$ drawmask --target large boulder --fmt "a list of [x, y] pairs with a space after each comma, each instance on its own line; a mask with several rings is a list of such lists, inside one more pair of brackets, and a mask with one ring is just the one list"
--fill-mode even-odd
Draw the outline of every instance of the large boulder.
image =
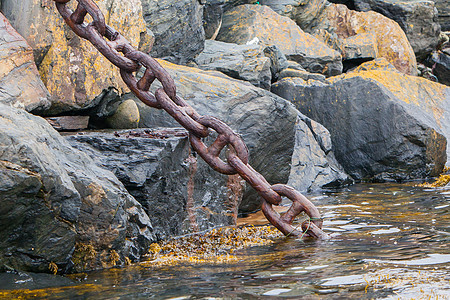
[[169, 60], [175, 63], [184, 64], [193, 60], [195, 56], [203, 50], [205, 38], [205, 33], [203, 27], [203, 5], [197, 0], [182, 0], [178, 1], [164, 0], [141, 0], [143, 9], [143, 13], [146, 25], [155, 35], [155, 42], [152, 49], [151, 54], [156, 57], [161, 57]]
[[81, 135], [66, 136], [71, 145], [93, 157], [99, 165], [112, 171], [134, 197], [141, 203], [152, 222], [156, 236], [160, 239], [206, 230], [219, 226], [236, 225], [238, 207], [242, 198], [244, 182], [238, 175], [227, 176], [214, 171], [201, 159], [194, 156], [191, 150], [186, 131], [182, 129], [171, 129], [149, 130], [140, 130], [112, 132], [86, 132]]
[[230, 43], [245, 44], [255, 43], [265, 46], [276, 45], [288, 59], [298, 62], [307, 70], [314, 73], [321, 73], [328, 76], [339, 75], [342, 71], [341, 55], [336, 51], [328, 47], [323, 43], [314, 37], [306, 33], [300, 28], [291, 19], [279, 15], [267, 6], [255, 5], [241, 5], [226, 12], [223, 16], [222, 26], [217, 37], [218, 40]]
[[[417, 71], [417, 66], [415, 54], [404, 32], [396, 22], [387, 18], [380, 14], [372, 11], [366, 12], [360, 12], [349, 10], [345, 5], [339, 4], [332, 4], [325, 0], [312, 0], [304, 1], [288, 0], [284, 1], [270, 0], [261, 0], [262, 4], [268, 5], [278, 13], [289, 17], [294, 20], [302, 29], [323, 41], [331, 47], [341, 52], [344, 60], [354, 60], [355, 58], [353, 51], [346, 51], [345, 46], [362, 46], [361, 54], [372, 48], [377, 49], [376, 58], [384, 57], [400, 71], [406, 74], [416, 75]], [[364, 35], [360, 38], [354, 38], [358, 35]], [[346, 56], [349, 52], [352, 56]], [[349, 38], [357, 40], [348, 40]], [[373, 47], [369, 46], [373, 43]]]
[[440, 27], [438, 20], [438, 12], [433, 1], [425, 0], [402, 1], [394, 0], [355, 0], [355, 7], [361, 11], [375, 11], [397, 22], [405, 33], [418, 59], [423, 59], [436, 48], [439, 41]]
[[138, 203], [111, 172], [97, 166], [91, 158], [70, 146], [45, 120], [4, 104], [0, 104], [0, 269], [12, 268], [22, 270], [38, 272], [47, 272], [54, 271], [56, 266], [62, 273], [74, 268], [78, 271], [110, 266], [124, 261], [137, 259], [148, 250], [149, 243], [156, 240], [150, 220]]
[[326, 83], [315, 81], [306, 82], [297, 78], [285, 78], [272, 86], [273, 92], [293, 102], [299, 110], [311, 118], [323, 124], [331, 133], [336, 158], [353, 178], [360, 180], [405, 180], [439, 175], [450, 153], [450, 147], [446, 140], [450, 138], [450, 88], [418, 77], [407, 76], [398, 72], [379, 70], [369, 70], [350, 73], [328, 79]]
[[195, 61], [200, 69], [205, 70], [216, 70], [224, 73], [231, 77], [247, 81], [258, 87], [269, 89], [271, 84], [272, 75], [271, 68], [271, 59], [265, 56], [264, 51], [264, 47], [257, 45], [240, 45], [210, 40], [205, 41], [205, 48], [203, 52], [198, 55]]
[[31, 48], [24, 39], [17, 33], [4, 16], [0, 12], [0, 87], [0, 102], [5, 103], [22, 108], [28, 111], [38, 112], [47, 109], [51, 104], [49, 98], [48, 92], [41, 80], [33, 58], [33, 53]]
[[[217, 117], [226, 123], [242, 136], [249, 149], [250, 157], [249, 163], [271, 183], [284, 183], [288, 181], [296, 143], [296, 124], [299, 113], [291, 103], [263, 89], [257, 88], [246, 82], [233, 79], [221, 73], [214, 71], [203, 71], [195, 68], [183, 67], [160, 61], [163, 67], [167, 69], [175, 81], [178, 93], [201, 114]], [[165, 111], [151, 108], [136, 100], [140, 109], [141, 120], [140, 127], [180, 127]], [[244, 211], [251, 211], [259, 207], [260, 201], [252, 189], [248, 187], [245, 191], [240, 209]], [[314, 173], [300, 179], [311, 183], [307, 186], [301, 186], [305, 189], [318, 186], [313, 184], [318, 174]], [[310, 152], [302, 157], [302, 161], [315, 160], [317, 156], [322, 157], [324, 152]], [[336, 182], [336, 177], [330, 172], [327, 183]], [[302, 145], [314, 143], [310, 140], [304, 140]], [[304, 134], [305, 138], [312, 138], [314, 134]], [[153, 90], [160, 85], [155, 84]]]
[[[121, 93], [128, 91], [127, 87], [122, 81], [118, 68], [113, 65], [105, 58], [87, 41], [76, 36], [64, 22], [57, 10], [53, 1], [26, 0], [22, 1], [10, 0], [2, 0], [2, 9], [8, 19], [12, 20], [12, 24], [37, 52], [38, 67], [42, 80], [52, 96], [52, 107], [45, 114], [57, 114], [70, 111], [89, 108], [95, 106], [100, 99], [95, 97], [100, 95], [105, 88], [114, 87]], [[102, 0], [96, 2], [102, 11], [108, 18], [109, 24], [120, 32], [135, 46], [140, 45], [144, 51], [147, 46], [141, 42], [146, 40], [148, 36], [142, 13], [141, 0], [120, 1], [116, 0]], [[77, 2], [72, 0], [68, 5], [74, 10]]]

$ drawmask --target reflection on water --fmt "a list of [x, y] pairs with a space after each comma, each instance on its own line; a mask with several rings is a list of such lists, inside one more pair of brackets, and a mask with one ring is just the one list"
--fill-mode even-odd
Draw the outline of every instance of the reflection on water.
[[[85, 274], [78, 274], [62, 280], [56, 289], [54, 280], [8, 274], [0, 275], [0, 297], [15, 296], [51, 298], [146, 299], [189, 299], [216, 298], [269, 299], [273, 298], [336, 299], [450, 299], [450, 232], [449, 227], [450, 191], [443, 189], [427, 189], [406, 185], [371, 184], [359, 185], [337, 192], [323, 192], [309, 196], [325, 217], [324, 228], [333, 238], [325, 241], [306, 240], [302, 241], [294, 238], [281, 238], [271, 245], [250, 248], [233, 253], [240, 259], [236, 263], [201, 265], [182, 264], [178, 266], [156, 267], [137, 265]], [[254, 217], [247, 219], [256, 225], [262, 221]]]

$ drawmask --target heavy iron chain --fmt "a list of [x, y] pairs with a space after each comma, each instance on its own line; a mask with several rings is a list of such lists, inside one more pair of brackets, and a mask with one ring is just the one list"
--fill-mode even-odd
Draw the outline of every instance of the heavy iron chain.
[[[286, 236], [310, 236], [319, 238], [328, 236], [322, 231], [322, 221], [319, 211], [307, 198], [293, 188], [283, 184], [270, 185], [265, 178], [248, 164], [248, 150], [240, 135], [234, 132], [228, 125], [214, 117], [200, 115], [183, 99], [177, 95], [174, 81], [166, 70], [153, 58], [147, 54], [137, 50], [116, 30], [105, 23], [105, 17], [93, 0], [79, 0], [75, 11], [70, 10], [66, 4], [72, 0], [54, 0], [58, 10], [69, 27], [79, 36], [87, 40], [113, 64], [119, 68], [121, 76], [132, 92], [143, 102], [147, 105], [158, 109], [163, 109], [188, 131], [190, 142], [194, 150], [215, 170], [223, 174], [230, 175], [238, 174], [250, 184], [262, 198], [262, 210], [267, 219]], [[282, 196], [289, 198], [293, 203], [287, 212], [281, 217], [271, 206], [281, 204]], [[303, 211], [310, 217], [296, 228], [292, 226], [293, 219]], [[215, 141], [209, 147], [201, 140], [210, 134], [210, 129], [216, 131], [218, 135]], [[153, 94], [148, 90], [156, 78], [163, 85]], [[227, 146], [227, 162], [223, 161], [219, 156], [221, 152]], [[145, 69], [144, 75], [138, 80], [134, 74], [138, 72], [143, 65]], [[85, 18], [89, 14], [92, 18], [92, 23], [86, 23]]]

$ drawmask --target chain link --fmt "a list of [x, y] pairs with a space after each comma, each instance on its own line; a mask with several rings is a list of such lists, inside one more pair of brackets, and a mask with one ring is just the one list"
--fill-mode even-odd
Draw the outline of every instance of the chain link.
[[[240, 135], [234, 132], [228, 125], [214, 117], [200, 115], [183, 99], [176, 94], [176, 87], [173, 79], [165, 69], [151, 56], [135, 49], [123, 36], [110, 26], [106, 25], [104, 16], [93, 0], [78, 0], [76, 11], [71, 11], [66, 5], [72, 0], [54, 0], [59, 12], [69, 27], [79, 36], [90, 41], [96, 49], [106, 57], [109, 61], [120, 69], [121, 77], [133, 93], [146, 105], [159, 109], [163, 109], [181, 125], [189, 131], [190, 142], [195, 151], [215, 170], [223, 174], [231, 175], [238, 174], [250, 184], [262, 198], [262, 210], [268, 220], [285, 235], [304, 236], [308, 235], [317, 238], [322, 238], [328, 236], [321, 230], [322, 222], [319, 211], [307, 198], [293, 188], [283, 184], [270, 185], [265, 178], [248, 164], [248, 150]], [[293, 203], [287, 212], [282, 217], [273, 209], [272, 205], [280, 205], [283, 196], [289, 198]], [[301, 224], [302, 232], [292, 226], [293, 221], [301, 212], [305, 212], [310, 218]], [[218, 134], [212, 145], [208, 146], [201, 139], [209, 136], [211, 129]], [[148, 90], [156, 78], [161, 83], [162, 88], [157, 89], [154, 95]], [[135, 75], [143, 66], [145, 70], [144, 75], [138, 80]], [[226, 162], [220, 158], [220, 153], [227, 146]], [[88, 24], [84, 23], [87, 15], [91, 16], [93, 21]]]

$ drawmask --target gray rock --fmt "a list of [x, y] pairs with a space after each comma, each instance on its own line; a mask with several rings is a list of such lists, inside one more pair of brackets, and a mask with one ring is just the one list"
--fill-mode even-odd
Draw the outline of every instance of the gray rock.
[[[128, 257], [132, 260], [138, 259], [148, 248], [150, 242], [155, 241], [150, 221], [140, 205], [127, 191], [112, 173], [97, 166], [88, 156], [73, 148], [43, 119], [0, 103], [0, 269], [11, 268], [36, 272], [50, 272], [49, 264], [54, 262], [62, 273], [73, 267], [78, 271], [112, 266]], [[119, 258], [114, 257], [119, 253]]]
[[205, 33], [205, 38], [213, 40], [216, 38], [219, 31], [222, 23], [223, 9], [223, 3], [220, 1], [207, 1], [204, 7], [203, 16], [203, 25]]
[[28, 111], [40, 112], [48, 108], [51, 104], [47, 90], [40, 78], [38, 71], [34, 62], [32, 49], [27, 43], [24, 38], [19, 35], [4, 16], [0, 12], [0, 102], [24, 109]]
[[[167, 69], [175, 81], [178, 93], [202, 115], [210, 115], [218, 118], [226, 123], [242, 136], [249, 149], [250, 157], [249, 163], [271, 183], [287, 183], [291, 170], [292, 156], [295, 146], [295, 135], [298, 112], [291, 103], [267, 91], [253, 86], [245, 82], [232, 79], [218, 72], [210, 71], [202, 71], [197, 69], [178, 66], [161, 61], [162, 65]], [[163, 111], [151, 108], [136, 100], [140, 109], [141, 118], [140, 127], [180, 127], [177, 123]], [[240, 207], [241, 211], [252, 211], [259, 207], [260, 201], [256, 194], [251, 188], [247, 187]], [[316, 159], [311, 156], [304, 159]], [[334, 176], [329, 182], [334, 181]], [[316, 152], [318, 156], [323, 155]]]
[[244, 80], [249, 82], [258, 87], [269, 89], [272, 77], [271, 68], [271, 60], [264, 55], [264, 47], [256, 45], [240, 45], [210, 40], [206, 40], [203, 52], [198, 55], [195, 61], [200, 69], [205, 70], [217, 70], [233, 78]]
[[155, 34], [155, 41], [150, 55], [157, 57], [163, 57], [175, 63], [184, 64], [193, 60], [195, 56], [203, 50], [205, 38], [205, 33], [203, 27], [203, 7], [198, 0], [183, 0], [179, 1], [161, 0], [141, 0], [142, 4], [144, 18], [148, 28]]
[[292, 156], [292, 163], [288, 184], [301, 192], [315, 190], [322, 188], [334, 188], [352, 184], [354, 180], [348, 176], [335, 158], [332, 150], [332, 146], [330, 134], [327, 129], [318, 123], [301, 114], [300, 113], [296, 124], [295, 137], [295, 145], [294, 152]]
[[140, 130], [122, 131], [114, 134], [110, 131], [86, 133], [67, 137], [71, 145], [91, 156], [101, 167], [111, 170], [124, 185], [131, 194], [141, 203], [152, 222], [156, 236], [160, 239], [206, 230], [219, 226], [236, 225], [237, 210], [242, 198], [244, 183], [237, 175], [228, 176], [215, 172], [200, 158], [195, 157], [191, 151], [186, 131], [182, 129]]
[[436, 0], [435, 3], [438, 13], [438, 20], [441, 26], [441, 30], [444, 31], [450, 31], [450, 1], [448, 0]]
[[217, 40], [231, 43], [244, 44], [251, 44], [253, 43], [265, 46], [276, 45], [287, 58], [297, 62], [308, 71], [315, 73], [321, 73], [327, 76], [337, 75], [342, 73], [342, 58], [340, 54], [309, 34], [304, 32], [294, 21], [286, 17], [281, 16], [267, 6], [257, 5], [243, 5], [234, 8], [227, 12], [223, 16], [223, 23], [218, 35]]
[[367, 11], [371, 10], [382, 14], [398, 23], [405, 33], [414, 51], [416, 56], [419, 60], [423, 59], [436, 48], [439, 40], [440, 26], [438, 22], [438, 12], [433, 1], [423, 0], [402, 1], [396, 0], [354, 0], [356, 9], [363, 11]]
[[[446, 120], [449, 114], [448, 110], [438, 119], [434, 119], [431, 107], [425, 108], [407, 102], [408, 98], [402, 99], [400, 94], [394, 95], [387, 87], [376, 81], [375, 70], [366, 72], [353, 73], [335, 78], [326, 84], [316, 81], [306, 83], [295, 78], [285, 78], [272, 86], [273, 92], [293, 102], [299, 110], [311, 118], [320, 122], [330, 130], [336, 157], [349, 175], [358, 180], [405, 180], [439, 175], [447, 159], [446, 146], [450, 131]], [[405, 95], [410, 95], [412, 89], [419, 89], [417, 82], [423, 83], [427, 80], [414, 77], [409, 80], [401, 81], [405, 76], [396, 72], [379, 72], [379, 78], [386, 78], [386, 82], [393, 82], [395, 86], [400, 85], [406, 90]], [[437, 102], [444, 107], [450, 102], [449, 92], [443, 99], [429, 99], [423, 101]], [[412, 97], [419, 99], [435, 88], [433, 85], [428, 91]], [[447, 132], [445, 137], [442, 132]]]
[[441, 51], [439, 51], [432, 53], [432, 54], [427, 60], [427, 64], [432, 68], [432, 72], [437, 78], [439, 83], [445, 84], [450, 86], [450, 55], [445, 52]]
[[[265, 56], [269, 58], [271, 62], [271, 67], [272, 79], [277, 79], [280, 72], [284, 69], [288, 67], [290, 62], [288, 61], [286, 57], [279, 48], [275, 45], [271, 45], [264, 48], [264, 52]], [[300, 68], [303, 69], [300, 64], [299, 64], [295, 62], [291, 62], [295, 64]]]
[[315, 73], [310, 73], [306, 71], [302, 70], [298, 70], [289, 68], [286, 68], [280, 72], [278, 78], [280, 79], [288, 77], [297, 77], [302, 79], [306, 81], [312, 79], [310, 80], [314, 80], [325, 81], [326, 79], [324, 75]]

